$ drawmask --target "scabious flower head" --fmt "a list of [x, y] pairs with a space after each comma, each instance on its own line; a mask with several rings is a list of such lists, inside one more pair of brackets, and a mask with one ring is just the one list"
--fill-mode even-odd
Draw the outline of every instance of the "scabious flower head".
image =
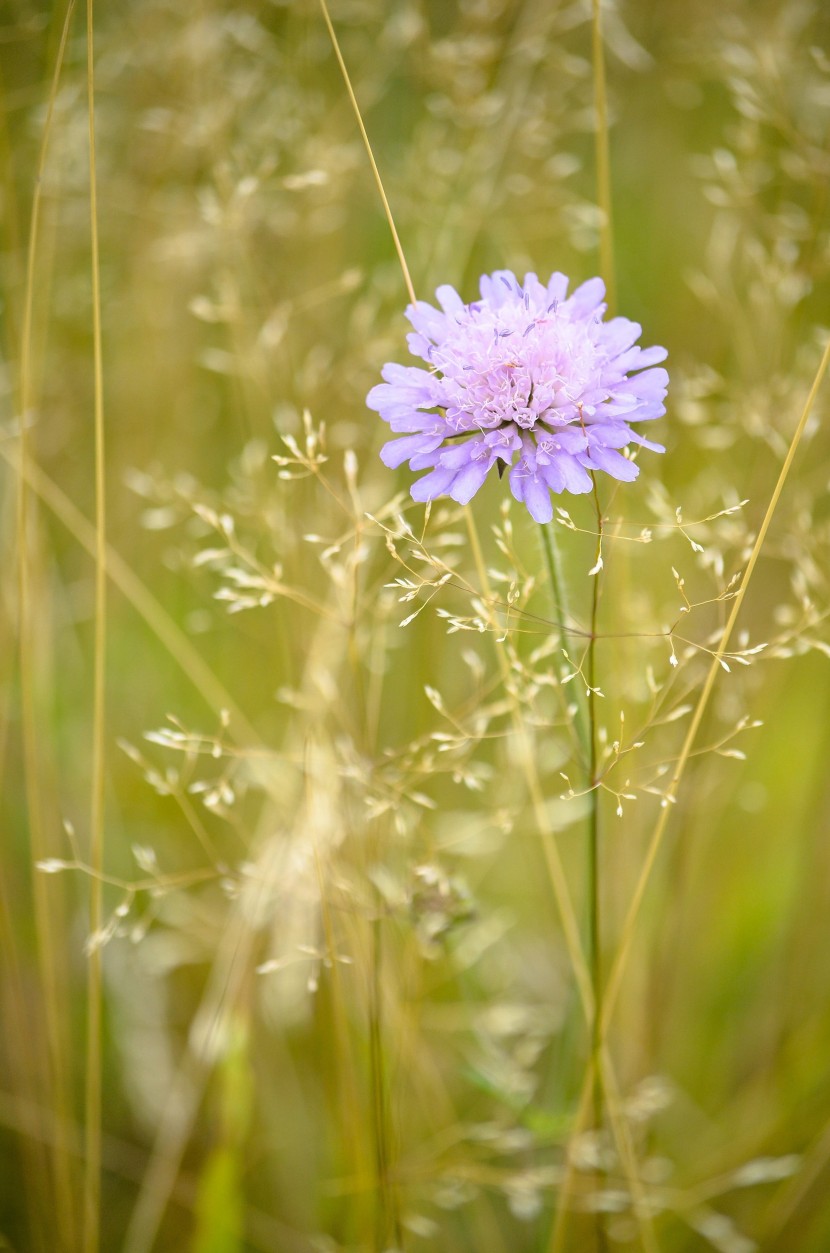
[[551, 493], [591, 491], [590, 471], [603, 471], [620, 480], [632, 481], [639, 467], [620, 452], [633, 443], [662, 453], [663, 447], [647, 440], [630, 425], [663, 416], [668, 377], [664, 368], [651, 368], [668, 354], [662, 347], [637, 348], [641, 326], [620, 316], [603, 322], [605, 288], [599, 277], [584, 283], [567, 299], [568, 278], [555, 272], [546, 286], [530, 273], [521, 286], [511, 271], [500, 271], [481, 277], [481, 299], [466, 305], [450, 285], [437, 288], [441, 311], [420, 300], [406, 311], [414, 331], [408, 335], [409, 350], [428, 364], [429, 369], [389, 363], [382, 370], [383, 383], [371, 389], [367, 401], [399, 437], [384, 444], [380, 456], [393, 469], [408, 460], [412, 471], [429, 470], [410, 488], [413, 499], [423, 502], [447, 495], [461, 504], [468, 503], [497, 462], [500, 474], [510, 465], [510, 488], [538, 523], [552, 520]]

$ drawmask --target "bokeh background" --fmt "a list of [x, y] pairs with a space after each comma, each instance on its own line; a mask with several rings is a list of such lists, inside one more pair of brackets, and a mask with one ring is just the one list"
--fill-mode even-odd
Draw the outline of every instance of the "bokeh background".
[[[0, 1088], [0, 1246], [15, 1250], [326, 1250], [492, 1251], [647, 1247], [609, 1131], [590, 1137], [575, 1119], [588, 1056], [585, 1027], [530, 795], [536, 777], [580, 920], [585, 904], [585, 806], [562, 678], [563, 660], [535, 526], [494, 478], [471, 506], [484, 555], [478, 564], [463, 510], [417, 506], [376, 456], [386, 432], [363, 401], [385, 361], [405, 359], [405, 285], [330, 38], [317, 3], [141, 0], [96, 5], [93, 24], [107, 554], [102, 925], [91, 934], [96, 649], [95, 392], [86, 12], [58, 6], [19, 0], [0, 6], [2, 357], [0, 361], [2, 894]], [[818, 0], [602, 3], [610, 146], [615, 306], [669, 351], [670, 405], [636, 483], [603, 496], [607, 527], [598, 661], [604, 742], [642, 740], [602, 792], [603, 937], [611, 960], [683, 732], [821, 358], [830, 323], [830, 11]], [[609, 1042], [657, 1248], [819, 1253], [830, 1246], [830, 870], [827, 387], [818, 396], [738, 623], [743, 658], [720, 675], [645, 900]], [[480, 273], [503, 267], [586, 279], [600, 270], [591, 5], [566, 0], [331, 0], [331, 13], [420, 298], [449, 282], [472, 300]], [[595, 529], [590, 503], [577, 499], [556, 528], [576, 623], [586, 622]], [[103, 968], [101, 1190], [87, 1170], [89, 966]]]

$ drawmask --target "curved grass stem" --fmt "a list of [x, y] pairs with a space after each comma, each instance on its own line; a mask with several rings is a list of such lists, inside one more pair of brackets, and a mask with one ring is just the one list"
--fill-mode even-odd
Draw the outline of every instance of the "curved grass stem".
[[329, 12], [326, 0], [320, 0], [322, 13], [335, 54], [358, 125], [392, 237], [396, 252], [403, 274], [404, 280], [411, 303], [416, 304], [416, 297], [408, 266], [381, 177], [379, 172], [347, 67], [345, 63]]
[[601, 23], [601, 0], [592, 0], [592, 50], [595, 124], [595, 157], [597, 176], [597, 199], [601, 214], [600, 229], [600, 268], [606, 287], [608, 311], [613, 314], [616, 299], [614, 261], [608, 115], [604, 53]]

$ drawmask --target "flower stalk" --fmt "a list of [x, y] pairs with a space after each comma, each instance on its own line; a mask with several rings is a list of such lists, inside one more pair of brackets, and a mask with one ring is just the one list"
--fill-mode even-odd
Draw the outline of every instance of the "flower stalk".
[[[592, 1075], [592, 1096], [594, 1125], [597, 1132], [602, 1130], [604, 1115], [602, 1076], [603, 1014], [601, 900], [600, 867], [600, 822], [596, 722], [597, 679], [596, 672], [596, 647], [600, 590], [603, 517], [595, 480], [593, 490], [597, 522], [597, 548], [592, 577], [591, 618], [587, 660], [589, 768], [588, 773], [589, 798], [588, 841], [588, 956], [593, 997], [593, 1013], [591, 1023], [590, 1067]], [[596, 1244], [600, 1253], [606, 1246], [603, 1215], [597, 1210], [596, 1221]]]

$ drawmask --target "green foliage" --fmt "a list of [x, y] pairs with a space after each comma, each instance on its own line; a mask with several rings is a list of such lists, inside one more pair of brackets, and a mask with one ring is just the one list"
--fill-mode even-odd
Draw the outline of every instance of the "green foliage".
[[241, 1186], [238, 1154], [232, 1146], [221, 1146], [212, 1150], [201, 1174], [195, 1209], [196, 1229], [191, 1247], [193, 1253], [238, 1253], [244, 1246], [242, 1242], [244, 1227], [244, 1196]]
[[[601, 491], [602, 570], [593, 501], [563, 499], [552, 529], [563, 570], [545, 560], [535, 528], [494, 476], [468, 513], [445, 501], [425, 511], [376, 457], [386, 433], [363, 402], [384, 361], [405, 359], [402, 275], [321, 10], [311, 3], [107, 3], [93, 12], [107, 509], [104, 877], [91, 868], [96, 504], [85, 15], [65, 11], [22, 0], [0, 38], [2, 358], [0, 362], [0, 537], [7, 576], [0, 604], [0, 741], [4, 826], [0, 903], [0, 1246], [40, 1253], [117, 1250], [533, 1253], [608, 1248], [819, 1253], [830, 1245], [830, 1151], [827, 779], [830, 634], [827, 384], [818, 392], [725, 653], [722, 637], [827, 341], [830, 276], [828, 11], [820, 2], [603, 5], [617, 307], [669, 349], [670, 409], [655, 435], [669, 446], [631, 485]], [[534, 0], [331, 0], [332, 17], [419, 297], [448, 282], [472, 299], [479, 273], [502, 266], [590, 278], [600, 255], [590, 6]], [[589, 883], [586, 688], [594, 590], [602, 977], [610, 982], [621, 943], [631, 938], [611, 1017], [601, 1125], [590, 1125], [590, 1018], [583, 1003]], [[102, 1195], [85, 1216], [89, 1186], [90, 1068], [102, 1081]], [[102, 957], [102, 1065], [86, 1059], [89, 954]], [[714, 658], [721, 661], [675, 792], [674, 777]], [[631, 913], [655, 831], [665, 830], [639, 906]], [[102, 882], [103, 916], [90, 922], [90, 880]]]

